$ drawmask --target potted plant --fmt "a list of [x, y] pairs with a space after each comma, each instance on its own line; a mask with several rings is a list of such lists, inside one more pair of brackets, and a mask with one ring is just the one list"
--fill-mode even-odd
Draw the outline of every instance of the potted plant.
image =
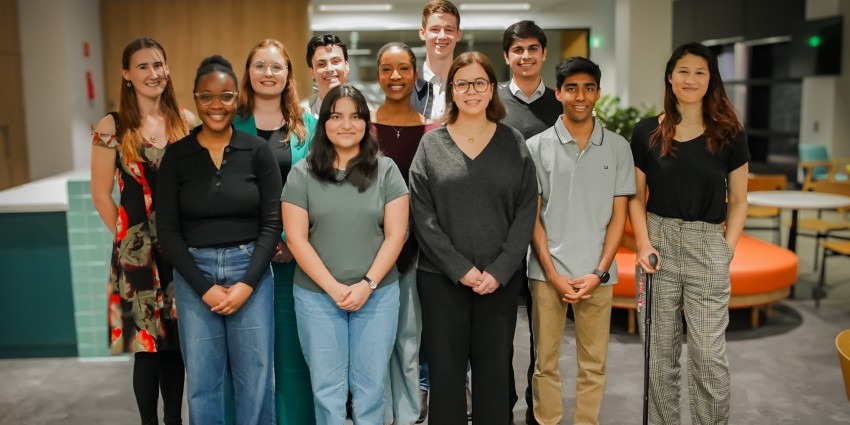
[[602, 95], [595, 105], [595, 111], [596, 115], [602, 122], [605, 128], [621, 135], [627, 140], [631, 140], [632, 135], [635, 124], [641, 119], [654, 116], [658, 113], [652, 105], [644, 104], [639, 108], [632, 106], [621, 106], [620, 98], [616, 96]]

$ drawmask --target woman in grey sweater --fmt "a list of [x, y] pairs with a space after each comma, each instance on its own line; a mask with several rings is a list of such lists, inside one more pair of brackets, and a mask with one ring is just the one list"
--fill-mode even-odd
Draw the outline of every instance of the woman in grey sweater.
[[487, 408], [473, 409], [473, 423], [498, 425], [509, 424], [508, 378], [519, 288], [525, 282], [519, 268], [529, 246], [535, 218], [537, 189], [535, 169], [522, 137], [516, 130], [499, 123], [505, 113], [495, 89], [496, 78], [489, 60], [480, 52], [465, 52], [453, 62], [448, 78], [446, 126], [425, 134], [414, 158], [410, 173], [414, 230], [422, 248], [417, 277], [423, 318], [423, 342], [430, 363], [431, 397], [430, 422], [450, 425], [467, 423], [464, 379], [467, 361], [471, 363], [473, 378], [473, 404]]

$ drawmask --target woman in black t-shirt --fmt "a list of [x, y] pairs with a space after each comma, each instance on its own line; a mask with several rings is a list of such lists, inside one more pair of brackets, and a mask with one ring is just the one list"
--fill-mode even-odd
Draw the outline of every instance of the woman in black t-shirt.
[[[649, 422], [680, 424], [679, 394], [682, 324], [680, 312], [683, 306], [688, 326], [688, 366], [691, 416], [694, 423], [728, 423], [730, 384], [725, 338], [730, 292], [729, 267], [737, 241], [742, 232], [747, 210], [746, 194], [749, 154], [745, 134], [732, 104], [726, 96], [715, 55], [702, 44], [690, 43], [676, 48], [666, 66], [664, 113], [656, 118], [645, 119], [636, 125], [632, 142], [637, 184], [636, 196], [629, 203], [630, 217], [638, 246], [637, 263], [648, 273], [653, 273], [649, 378]], [[638, 304], [643, 326], [643, 283], [638, 283]], [[654, 269], [648, 261], [651, 254], [657, 254], [660, 260]]]

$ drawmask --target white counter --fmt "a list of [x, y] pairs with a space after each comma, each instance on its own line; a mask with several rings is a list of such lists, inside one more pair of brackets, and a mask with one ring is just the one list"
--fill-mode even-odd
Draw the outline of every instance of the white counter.
[[67, 211], [68, 205], [67, 181], [73, 179], [90, 179], [89, 169], [72, 171], [49, 177], [4, 190], [0, 192], [0, 213], [52, 212]]

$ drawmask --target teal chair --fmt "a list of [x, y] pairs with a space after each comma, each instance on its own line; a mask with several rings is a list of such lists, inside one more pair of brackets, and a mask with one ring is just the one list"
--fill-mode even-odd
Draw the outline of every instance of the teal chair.
[[800, 166], [803, 173], [802, 191], [814, 190], [814, 185], [817, 181], [824, 180], [847, 181], [849, 177], [843, 171], [834, 169], [837, 165], [831, 162], [826, 146], [816, 144], [798, 145]]

